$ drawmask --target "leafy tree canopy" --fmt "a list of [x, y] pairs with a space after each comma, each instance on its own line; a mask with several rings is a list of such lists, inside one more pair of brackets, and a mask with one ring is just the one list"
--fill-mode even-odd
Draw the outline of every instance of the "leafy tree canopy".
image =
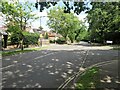
[[39, 17], [35, 17], [35, 14], [31, 14], [32, 10], [32, 7], [34, 7], [34, 5], [28, 2], [22, 3], [16, 2], [18, 1], [14, 2], [11, 3], [7, 1], [2, 1], [1, 4], [3, 6], [0, 6], [1, 7], [1, 11], [4, 16], [5, 16], [6, 22], [7, 23], [5, 23], [8, 29], [8, 33], [9, 32], [11, 33], [11, 37], [13, 38], [14, 37], [15, 39], [11, 39], [12, 42], [16, 41], [18, 43], [16, 44], [21, 44], [21, 48], [23, 51], [23, 44], [24, 36], [22, 32], [25, 31], [26, 27], [26, 25], [30, 22], [28, 21], [33, 21], [37, 19]]
[[[66, 13], [70, 13], [72, 9], [74, 12], [74, 13], [79, 14], [83, 11], [87, 9], [90, 9], [85, 5], [84, 0], [78, 1], [79, 2], [75, 1], [69, 0], [64, 1], [66, 0], [63, 1], [64, 5], [64, 12]], [[44, 10], [45, 7], [48, 8], [52, 6], [50, 5], [54, 6], [61, 0], [48, 1], [44, 2], [37, 0], [35, 6], [37, 9], [39, 4], [40, 6], [40, 11], [41, 13], [43, 9]], [[71, 4], [72, 2], [72, 6]]]
[[5, 15], [6, 19], [6, 22], [7, 26], [16, 25], [16, 24], [20, 26], [21, 30], [25, 30], [25, 28], [29, 21], [31, 21], [31, 22], [39, 18], [34, 16], [36, 15], [35, 14], [31, 14], [32, 10], [32, 7], [34, 7], [34, 5], [28, 2], [22, 3], [17, 2], [11, 3], [10, 3], [6, 1], [7, 2], [2, 2], [1, 12]]
[[[96, 39], [101, 42], [104, 43], [105, 40], [110, 40], [117, 41], [119, 40], [117, 35], [119, 35], [120, 37], [120, 26], [119, 28], [120, 20], [120, 9], [119, 5], [120, 7], [120, 2], [92, 2], [91, 5], [92, 5], [92, 9], [89, 11], [88, 12], [88, 17], [87, 15], [89, 26], [89, 30], [91, 34], [91, 39]], [[110, 33], [114, 33], [112, 35], [112, 37]]]
[[64, 13], [64, 9], [59, 7], [58, 8], [54, 8], [49, 11], [51, 12], [48, 12], [48, 18], [49, 16], [48, 24], [50, 28], [51, 28], [56, 32], [60, 34], [64, 37], [66, 41], [70, 40], [72, 42], [77, 39], [77, 38], [82, 30], [85, 30], [86, 27], [84, 26], [83, 22], [79, 20], [77, 16], [74, 15], [74, 13]]

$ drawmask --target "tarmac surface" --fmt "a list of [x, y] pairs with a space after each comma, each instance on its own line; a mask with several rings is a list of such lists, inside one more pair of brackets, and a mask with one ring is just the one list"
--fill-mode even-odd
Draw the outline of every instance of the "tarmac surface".
[[[48, 49], [39, 51], [35, 51], [11, 56], [7, 56], [2, 58], [2, 69], [1, 67], [2, 73], [2, 88], [57, 88], [67, 79], [72, 75], [79, 71], [81, 65], [85, 68], [98, 63], [109, 61], [118, 61], [119, 52], [116, 50], [109, 50], [112, 48], [108, 47], [98, 47], [100, 46], [95, 47], [83, 42], [78, 45], [51, 45]], [[114, 86], [119, 84], [118, 76], [118, 62], [110, 64], [109, 65], [108, 67], [107, 65], [103, 67], [101, 65], [101, 70], [103, 70], [101, 74], [101, 80], [105, 78], [109, 78], [110, 80], [114, 79], [114, 82], [118, 82], [113, 85], [113, 86], [109, 84], [107, 85], [102, 85], [114, 87]], [[104, 83], [104, 79], [102, 82]], [[84, 61], [85, 56], [86, 58]], [[86, 56], [87, 53], [87, 57]]]

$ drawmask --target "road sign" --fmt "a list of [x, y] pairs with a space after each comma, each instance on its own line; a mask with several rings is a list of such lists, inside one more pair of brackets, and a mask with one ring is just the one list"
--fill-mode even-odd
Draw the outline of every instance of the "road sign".
[[106, 43], [111, 44], [114, 42], [112, 41], [106, 41]]

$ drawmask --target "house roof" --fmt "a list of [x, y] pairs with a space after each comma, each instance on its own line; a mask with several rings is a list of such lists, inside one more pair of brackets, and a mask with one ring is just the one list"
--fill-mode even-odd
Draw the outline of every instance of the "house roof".
[[58, 36], [56, 37], [61, 37], [61, 35], [59, 34], [57, 34], [53, 32], [49, 32], [48, 35], [49, 37], [53, 37]]

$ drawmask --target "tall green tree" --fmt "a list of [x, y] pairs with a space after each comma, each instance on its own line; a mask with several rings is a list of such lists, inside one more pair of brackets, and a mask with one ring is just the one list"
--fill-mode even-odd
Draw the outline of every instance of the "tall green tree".
[[75, 13], [64, 13], [64, 9], [59, 7], [58, 8], [54, 8], [49, 11], [51, 12], [48, 12], [48, 18], [49, 16], [48, 24], [50, 28], [54, 29], [54, 31], [60, 34], [65, 38], [66, 42], [69, 40], [72, 42], [70, 43], [73, 43], [79, 35], [77, 34], [80, 34], [81, 29], [83, 29], [83, 25], [84, 26], [82, 22], [83, 21], [79, 21], [78, 17], [73, 14]]
[[18, 41], [21, 42], [21, 48], [23, 51], [23, 43], [24, 35], [22, 33], [24, 30], [25, 32], [26, 26], [29, 22], [30, 21], [37, 19], [39, 17], [35, 17], [35, 14], [31, 14], [32, 10], [33, 4], [32, 4], [28, 2], [22, 3], [16, 2], [12, 3], [6, 2], [2, 2], [2, 5], [1, 10], [3, 14], [4, 16], [5, 14], [6, 20], [6, 24], [8, 28], [8, 31], [11, 33], [16, 33], [16, 31], [13, 29], [11, 29], [11, 27], [15, 27], [18, 26], [16, 30], [17, 30], [18, 33], [19, 32], [20, 35], [15, 35], [17, 36], [21, 36], [22, 34], [22, 39], [18, 39], [22, 41]]
[[27, 24], [31, 21], [31, 22], [39, 18], [34, 16], [36, 15], [35, 14], [31, 14], [32, 10], [32, 9], [34, 6], [34, 5], [28, 2], [22, 3], [16, 2], [12, 3], [6, 2], [2, 2], [2, 6], [1, 10], [3, 14], [4, 14], [6, 18], [6, 22], [8, 26], [18, 24], [20, 26], [21, 30], [25, 30]]
[[[120, 2], [95, 2], [93, 3], [92, 1], [91, 6], [92, 4], [92, 8], [89, 12], [88, 10], [88, 17], [87, 15], [89, 26], [89, 30], [91, 34], [91, 38], [92, 40], [95, 39], [102, 43], [103, 43], [107, 40], [113, 40], [115, 42], [119, 40], [118, 37], [119, 39], [120, 29], [119, 25], [120, 23], [120, 16], [119, 18], [120, 12]], [[112, 35], [110, 34], [113, 33]]]

